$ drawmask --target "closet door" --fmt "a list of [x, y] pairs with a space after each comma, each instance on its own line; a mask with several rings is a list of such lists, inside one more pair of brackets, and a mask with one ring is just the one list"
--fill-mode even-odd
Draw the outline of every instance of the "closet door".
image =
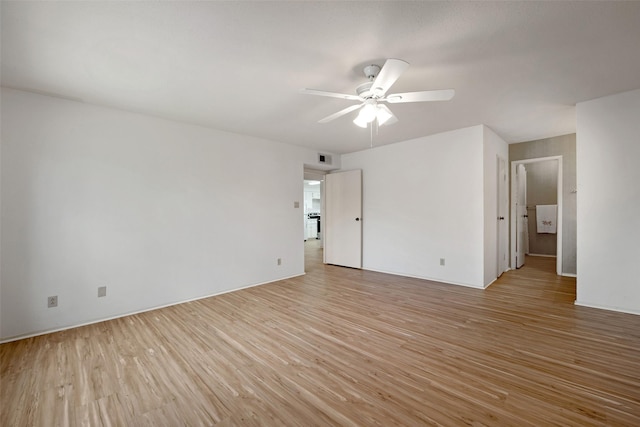
[[362, 170], [357, 170], [348, 171], [329, 174], [325, 176], [325, 220], [324, 263], [355, 268], [362, 268]]

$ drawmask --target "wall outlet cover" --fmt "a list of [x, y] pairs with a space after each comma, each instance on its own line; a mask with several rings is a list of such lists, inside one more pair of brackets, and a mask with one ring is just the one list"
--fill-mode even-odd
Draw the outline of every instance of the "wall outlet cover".
[[98, 297], [105, 297], [106, 295], [106, 286], [101, 286], [103, 287], [98, 287]]
[[49, 296], [47, 299], [47, 306], [48, 308], [57, 307], [58, 303], [58, 297], [56, 296]]

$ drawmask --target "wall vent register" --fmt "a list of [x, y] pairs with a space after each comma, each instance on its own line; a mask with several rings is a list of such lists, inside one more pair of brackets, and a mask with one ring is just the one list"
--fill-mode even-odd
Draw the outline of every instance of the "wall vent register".
[[332, 165], [332, 160], [330, 155], [318, 153], [318, 162], [320, 163]]

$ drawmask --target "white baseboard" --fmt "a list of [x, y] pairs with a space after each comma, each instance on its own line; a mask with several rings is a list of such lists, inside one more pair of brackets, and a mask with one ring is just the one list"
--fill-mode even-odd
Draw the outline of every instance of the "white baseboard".
[[527, 253], [526, 255], [528, 256], [541, 257], [545, 257], [556, 258], [556, 255], [552, 255], [540, 254]]
[[491, 285], [496, 281], [498, 280], [498, 278], [494, 278], [491, 282], [485, 285], [484, 288], [485, 289], [489, 287]]
[[640, 315], [640, 309], [628, 309], [619, 307], [611, 306], [605, 306], [597, 304], [594, 304], [583, 302], [576, 300], [573, 305], [575, 305], [592, 308], [617, 312], [636, 315]]
[[431, 281], [440, 283], [445, 284], [461, 286], [478, 289], [484, 289], [484, 286], [478, 286], [460, 282], [444, 281], [441, 279], [427, 277], [414, 275], [410, 275], [402, 273], [366, 268], [362, 267], [363, 270], [370, 271], [387, 274], [404, 277], [408, 277], [418, 279]]
[[577, 278], [577, 274], [567, 273], [562, 273], [561, 275], [565, 277], [568, 277]]

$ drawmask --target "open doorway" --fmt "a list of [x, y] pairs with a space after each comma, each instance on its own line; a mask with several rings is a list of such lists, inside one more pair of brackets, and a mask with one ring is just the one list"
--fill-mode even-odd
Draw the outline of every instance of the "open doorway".
[[324, 234], [324, 182], [325, 172], [305, 169], [304, 174], [303, 197], [304, 250], [305, 266], [305, 271], [307, 272], [314, 267], [322, 264], [323, 256]]
[[323, 180], [312, 180], [304, 179], [304, 217], [305, 231], [304, 235], [305, 241], [312, 240], [317, 240], [322, 241], [322, 215], [322, 200]]
[[523, 265], [526, 255], [533, 255], [555, 257], [555, 268], [558, 275], [562, 275], [562, 216], [563, 212], [562, 183], [562, 156], [549, 157], [511, 161], [511, 268], [518, 268]]

